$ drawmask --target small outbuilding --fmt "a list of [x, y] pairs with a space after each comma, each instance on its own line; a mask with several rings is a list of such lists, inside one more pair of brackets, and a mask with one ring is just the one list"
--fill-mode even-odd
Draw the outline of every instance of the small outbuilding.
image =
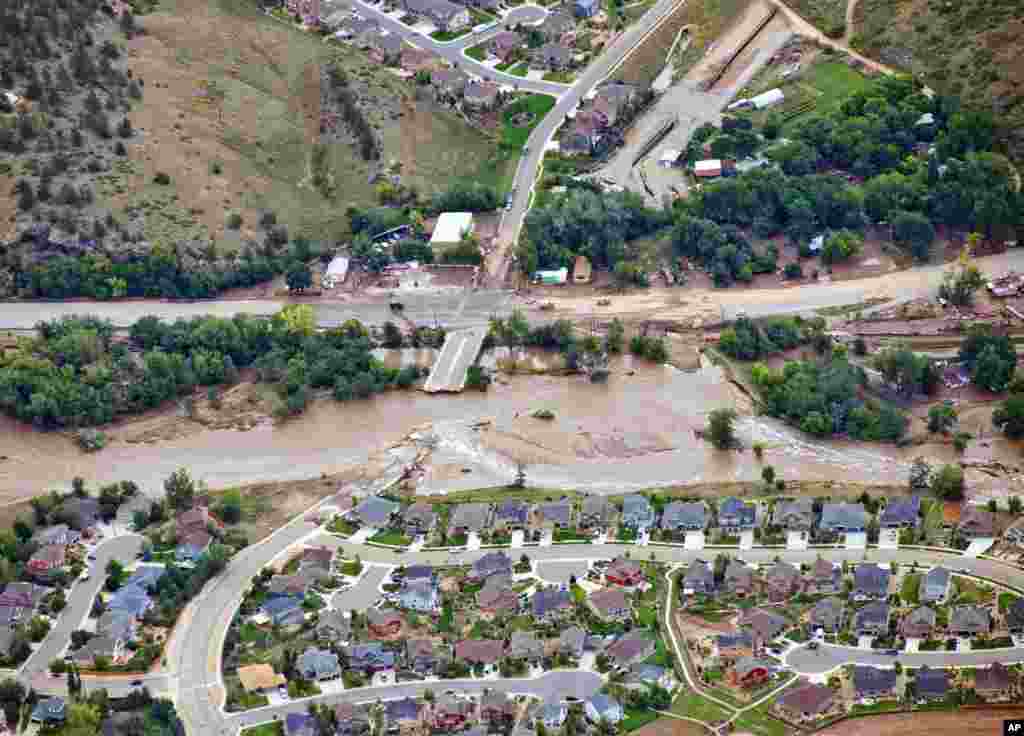
[[438, 218], [430, 241], [431, 246], [442, 248], [459, 244], [464, 236], [473, 232], [474, 226], [473, 214], [469, 212], [444, 212]]
[[774, 88], [751, 98], [750, 101], [757, 110], [764, 109], [781, 103], [784, 99], [784, 92], [779, 88]]
[[722, 161], [719, 159], [709, 159], [696, 162], [694, 165], [694, 175], [699, 178], [713, 178], [722, 175]]
[[535, 272], [534, 281], [536, 283], [547, 285], [562, 285], [567, 282], [568, 274], [568, 269], [564, 267], [558, 270], [540, 271]]
[[583, 284], [590, 282], [592, 275], [592, 268], [591, 263], [588, 258], [582, 255], [578, 255], [575, 260], [573, 271], [573, 279], [574, 283]]

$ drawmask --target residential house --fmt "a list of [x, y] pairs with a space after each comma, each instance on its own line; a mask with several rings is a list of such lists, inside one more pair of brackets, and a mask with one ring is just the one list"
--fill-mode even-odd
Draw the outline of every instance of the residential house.
[[840, 592], [842, 588], [842, 567], [819, 557], [812, 566], [809, 575], [805, 578], [806, 584], [806, 592], [812, 594], [831, 594]]
[[539, 522], [545, 527], [560, 528], [567, 528], [572, 525], [573, 507], [572, 502], [566, 498], [558, 501], [540, 504], [537, 508], [537, 514]]
[[443, 656], [439, 647], [430, 639], [408, 639], [406, 643], [406, 662], [409, 669], [421, 675], [426, 676], [437, 674], [447, 662], [447, 657]]
[[746, 631], [739, 631], [732, 633], [725, 633], [715, 636], [714, 655], [726, 662], [734, 661], [752, 655], [754, 647], [753, 637], [751, 633]]
[[402, 521], [405, 532], [412, 537], [430, 534], [437, 525], [437, 514], [433, 509], [432, 505], [426, 502], [416, 502], [407, 507], [402, 514]]
[[14, 627], [27, 615], [31, 615], [31, 609], [25, 609], [20, 607], [12, 606], [0, 605], [0, 633], [8, 631]]
[[714, 574], [708, 563], [702, 560], [694, 560], [687, 568], [683, 580], [683, 592], [688, 595], [695, 594], [710, 594], [714, 592], [715, 588]]
[[620, 588], [611, 588], [592, 593], [588, 599], [589, 606], [603, 621], [628, 621], [631, 617], [631, 607], [628, 598]]
[[319, 643], [338, 642], [348, 642], [351, 637], [351, 618], [340, 611], [332, 609], [328, 609], [320, 612], [319, 620], [316, 629], [316, 635]]
[[416, 565], [410, 565], [405, 568], [404, 575], [404, 582], [409, 582], [417, 580], [433, 580], [434, 576], [434, 568], [428, 564], [418, 564]]
[[445, 733], [451, 733], [462, 729], [472, 717], [474, 707], [472, 702], [450, 695], [443, 695], [437, 699], [433, 709], [434, 723], [435, 728]]
[[853, 629], [858, 636], [876, 636], [888, 633], [890, 610], [889, 604], [883, 601], [872, 601], [855, 612], [853, 623]]
[[813, 501], [807, 497], [793, 501], [780, 502], [776, 504], [773, 514], [773, 524], [789, 531], [810, 532], [814, 522]]
[[934, 629], [936, 622], [936, 613], [934, 609], [926, 606], [921, 606], [914, 609], [906, 615], [900, 625], [900, 632], [905, 638], [928, 639]]
[[572, 60], [572, 51], [564, 45], [555, 41], [546, 43], [534, 52], [534, 57], [537, 63], [542, 66], [552, 70], [562, 70], [569, 66]]
[[753, 569], [740, 561], [731, 559], [725, 571], [723, 582], [723, 589], [730, 594], [740, 597], [745, 597], [755, 591], [756, 583]]
[[573, 9], [574, 15], [578, 18], [589, 18], [594, 16], [600, 8], [599, 0], [573, 0]]
[[493, 108], [497, 102], [500, 88], [497, 84], [485, 81], [471, 80], [465, 86], [463, 90], [463, 101], [464, 105], [472, 109], [481, 110], [485, 110]]
[[379, 638], [388, 638], [396, 636], [401, 632], [403, 621], [401, 614], [397, 611], [393, 609], [387, 609], [369, 608], [366, 614], [368, 631], [372, 637]]
[[70, 526], [79, 531], [85, 530], [95, 526], [101, 521], [100, 506], [97, 498], [73, 496], [63, 502], [58, 511], [61, 518], [67, 519]]
[[481, 590], [477, 594], [477, 604], [480, 612], [492, 616], [500, 614], [513, 614], [519, 611], [520, 605], [520, 596], [509, 586], [509, 578], [499, 575], [495, 575], [488, 579]]
[[642, 566], [640, 562], [624, 558], [614, 558], [605, 570], [606, 583], [629, 587], [633, 587], [645, 582], [646, 578]]
[[558, 641], [558, 647], [559, 651], [573, 658], [577, 659], [581, 657], [584, 650], [586, 639], [586, 634], [582, 629], [577, 626], [572, 626], [561, 631]]
[[64, 723], [66, 716], [66, 704], [63, 698], [59, 697], [51, 697], [39, 701], [32, 710], [30, 718], [32, 722], [43, 724], [45, 726], [53, 726]]
[[491, 526], [491, 505], [486, 503], [469, 503], [457, 505], [451, 514], [449, 523], [448, 536], [454, 536], [466, 535], [483, 531]]
[[545, 703], [542, 707], [538, 718], [548, 730], [561, 728], [568, 716], [568, 710], [566, 706], [563, 702], [557, 700], [553, 700]]
[[350, 703], [342, 703], [335, 706], [334, 713], [337, 724], [336, 736], [366, 736], [370, 730], [370, 715], [367, 703], [357, 706]]
[[389, 732], [401, 731], [420, 724], [424, 706], [416, 700], [410, 697], [388, 701], [385, 705], [384, 712], [385, 730]]
[[261, 607], [260, 611], [273, 625], [286, 626], [298, 626], [304, 622], [305, 616], [299, 599], [292, 597], [275, 597], [265, 601]]
[[854, 581], [852, 593], [854, 600], [861, 601], [875, 599], [882, 599], [888, 597], [891, 575], [890, 568], [871, 563], [858, 564], [854, 571]]
[[523, 39], [520, 33], [512, 31], [502, 31], [494, 36], [489, 43], [489, 48], [492, 54], [499, 58], [504, 62], [508, 62], [523, 45]]
[[606, 648], [604, 653], [618, 667], [627, 667], [645, 660], [655, 653], [656, 646], [654, 641], [637, 633], [628, 633], [614, 641]]
[[528, 523], [530, 508], [526, 503], [519, 501], [505, 501], [496, 506], [493, 523], [495, 528], [503, 531], [520, 530], [524, 529]]
[[494, 667], [504, 655], [504, 642], [500, 640], [482, 640], [461, 640], [456, 643], [454, 654], [455, 658], [466, 662], [473, 666], [480, 665], [487, 667]]
[[833, 708], [836, 702], [835, 694], [833, 690], [825, 686], [807, 683], [787, 690], [776, 702], [775, 707], [781, 716], [789, 721], [799, 723], [817, 720]]
[[809, 622], [812, 628], [821, 629], [827, 633], [836, 633], [843, 628], [845, 617], [845, 605], [839, 597], [830, 597], [819, 600], [812, 609], [809, 615]]
[[550, 622], [557, 621], [572, 611], [574, 607], [572, 595], [566, 590], [552, 587], [538, 590], [534, 593], [531, 604], [532, 615], [537, 621]]
[[823, 504], [819, 528], [822, 533], [832, 534], [856, 533], [867, 531], [868, 516], [862, 504], [841, 502]]
[[1014, 696], [1016, 677], [1004, 664], [996, 662], [987, 668], [974, 670], [974, 691], [987, 702], [1011, 700]]
[[325, 546], [318, 546], [305, 548], [302, 555], [299, 568], [300, 574], [304, 574], [315, 578], [327, 577], [331, 576], [335, 550]]
[[734, 535], [754, 528], [756, 524], [756, 508], [751, 504], [746, 503], [735, 497], [730, 497], [723, 500], [720, 505], [718, 515], [718, 526], [724, 533]]
[[176, 560], [184, 562], [193, 562], [199, 559], [209, 547], [212, 542], [212, 537], [206, 530], [195, 530], [178, 537], [178, 544], [175, 549], [175, 556]]
[[490, 690], [481, 696], [479, 706], [479, 717], [482, 722], [500, 730], [514, 722], [516, 714], [516, 703], [506, 693], [495, 690]]
[[770, 664], [762, 660], [747, 656], [737, 659], [729, 672], [729, 682], [735, 687], [750, 688], [760, 686], [771, 678], [772, 668]]
[[971, 605], [954, 606], [950, 615], [948, 629], [951, 634], [963, 637], [971, 637], [989, 634], [992, 626], [991, 617], [988, 610], [979, 606]]
[[656, 685], [670, 691], [675, 687], [676, 682], [674, 677], [669, 669], [656, 665], [640, 663], [631, 666], [627, 675], [625, 682], [626, 687], [633, 690], [647, 688], [651, 685]]
[[62, 570], [66, 562], [66, 549], [63, 545], [51, 544], [38, 549], [29, 559], [26, 566], [29, 572], [39, 578], [46, 578]]
[[890, 500], [885, 507], [879, 517], [879, 527], [883, 529], [895, 529], [916, 528], [919, 522], [921, 500], [919, 496], [915, 495], [908, 498], [895, 498]]
[[703, 502], [688, 502], [676, 501], [669, 504], [664, 508], [660, 525], [662, 530], [675, 534], [703, 530], [707, 524], [707, 508]]
[[309, 647], [296, 660], [296, 669], [304, 679], [314, 681], [323, 681], [336, 679], [341, 676], [341, 672], [338, 655], [330, 651]]
[[760, 649], [764, 644], [773, 640], [791, 625], [787, 619], [779, 615], [760, 608], [754, 608], [742, 613], [739, 622], [741, 626], [750, 628], [754, 636], [755, 650]]
[[914, 682], [914, 689], [917, 698], [928, 701], [935, 701], [944, 700], [949, 693], [950, 685], [950, 678], [947, 670], [938, 668], [930, 668], [924, 665], [917, 672]]
[[467, 9], [446, 0], [400, 0], [404, 10], [409, 14], [423, 18], [433, 23], [439, 30], [449, 32], [459, 30], [471, 24], [471, 18]]
[[1005, 619], [1007, 627], [1011, 633], [1018, 634], [1024, 632], [1024, 598], [1015, 598], [1009, 607], [1006, 613]]
[[287, 714], [285, 718], [284, 731], [285, 736], [318, 736], [319, 730], [316, 718], [308, 713], [293, 712]]
[[569, 14], [562, 11], [556, 11], [548, 14], [544, 21], [538, 26], [538, 30], [547, 41], [558, 41], [562, 40], [564, 36], [574, 30], [576, 24], [574, 19]]
[[501, 551], [494, 551], [485, 554], [475, 561], [465, 579], [467, 583], [472, 584], [478, 583], [495, 574], [511, 577], [512, 573], [512, 562], [508, 555]]
[[888, 698], [895, 697], [898, 675], [894, 669], [884, 669], [867, 666], [855, 665], [853, 675], [854, 690], [858, 698]]
[[589, 495], [583, 500], [579, 522], [579, 526], [585, 529], [605, 529], [609, 524], [611, 517], [611, 507], [606, 498], [602, 496]]
[[207, 506], [197, 505], [190, 509], [177, 514], [175, 518], [175, 535], [180, 538], [198, 531], [206, 532], [214, 521]]
[[153, 590], [158, 582], [166, 572], [166, 568], [162, 565], [150, 564], [151, 565], [139, 564], [124, 582], [122, 587], [128, 587], [135, 586], [148, 592]]
[[584, 711], [588, 720], [593, 723], [597, 723], [603, 720], [613, 724], [619, 723], [624, 717], [622, 705], [614, 698], [606, 694], [598, 693], [585, 700]]
[[380, 529], [389, 527], [401, 508], [399, 503], [379, 496], [369, 496], [362, 501], [350, 512], [353, 518], [361, 524], [367, 527]]
[[386, 650], [381, 642], [370, 642], [361, 644], [351, 645], [346, 650], [349, 668], [369, 674], [386, 670], [393, 669], [395, 665], [395, 656], [393, 651]]
[[930, 569], [924, 576], [919, 587], [919, 600], [923, 603], [942, 603], [946, 601], [950, 592], [951, 574], [950, 570], [941, 566]]
[[403, 608], [425, 613], [431, 613], [439, 610], [440, 604], [438, 592], [432, 580], [414, 580], [405, 582], [399, 593], [399, 605]]
[[41, 547], [49, 545], [59, 545], [66, 546], [77, 543], [81, 539], [81, 534], [77, 531], [71, 528], [66, 524], [56, 524], [36, 531], [32, 537], [32, 541]]
[[561, 137], [559, 144], [559, 151], [567, 155], [581, 155], [588, 156], [592, 155], [601, 138], [601, 127], [595, 115], [589, 110], [579, 110]]
[[88, 640], [84, 645], [70, 653], [71, 658], [79, 667], [93, 667], [101, 659], [106, 660], [107, 664], [116, 663], [123, 659], [125, 642], [103, 634], [97, 634]]
[[640, 494], [628, 494], [623, 499], [623, 508], [621, 518], [621, 525], [639, 532], [654, 527], [655, 515], [654, 510], [647, 498]]
[[141, 619], [152, 608], [154, 604], [148, 592], [140, 586], [134, 585], [124, 585], [112, 594], [107, 601], [107, 610], [125, 613], [137, 619]]
[[276, 575], [271, 578], [267, 586], [267, 595], [269, 598], [280, 597], [296, 597], [300, 598], [304, 596], [312, 585], [313, 579], [309, 576], [301, 574], [294, 575]]
[[765, 573], [764, 578], [769, 598], [773, 602], [785, 601], [801, 590], [803, 580], [798, 568], [791, 564], [780, 560], [770, 567]]
[[4, 588], [0, 596], [0, 606], [15, 607], [32, 611], [43, 597], [50, 592], [51, 588], [28, 582], [10, 582]]
[[635, 86], [618, 82], [613, 82], [600, 86], [592, 103], [592, 109], [600, 116], [602, 127], [608, 127], [615, 125], [623, 115], [629, 105], [633, 103], [637, 95]]
[[275, 672], [271, 664], [255, 664], [239, 667], [237, 673], [240, 683], [245, 691], [249, 693], [267, 693], [286, 683], [285, 677], [281, 674]]
[[533, 632], [527, 631], [514, 631], [510, 638], [507, 656], [512, 659], [523, 660], [531, 664], [535, 664], [542, 659], [544, 652], [544, 647], [541, 641], [537, 639]]
[[967, 539], [984, 538], [990, 538], [995, 536], [995, 514], [974, 506], [964, 506], [957, 529], [961, 536]]
[[320, 20], [320, 0], [288, 0], [285, 4], [290, 14], [299, 18], [303, 24], [310, 26], [314, 26], [318, 24]]

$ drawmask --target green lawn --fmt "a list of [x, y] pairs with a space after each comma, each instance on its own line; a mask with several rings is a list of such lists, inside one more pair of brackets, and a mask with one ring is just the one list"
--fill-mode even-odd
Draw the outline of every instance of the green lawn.
[[624, 717], [620, 724], [621, 731], [628, 732], [634, 731], [651, 722], [660, 717], [654, 710], [630, 708], [624, 709]]
[[1000, 613], [1006, 613], [1009, 609], [1009, 608], [1018, 597], [1012, 593], [1008, 592], [1001, 592], [998, 597], [998, 605]]
[[465, 54], [471, 58], [481, 62], [485, 60], [487, 56], [487, 53], [485, 49], [485, 44], [479, 44], [465, 50]]
[[912, 573], [905, 576], [901, 587], [900, 596], [905, 603], [916, 604], [919, 602], [919, 590], [922, 578], [921, 574]]
[[691, 690], [683, 690], [672, 704], [671, 712], [711, 723], [728, 719], [732, 714], [724, 708]]
[[263, 724], [247, 728], [241, 731], [241, 736], [284, 736], [283, 722], [276, 722]]
[[372, 537], [369, 541], [373, 543], [396, 546], [407, 546], [411, 543], [410, 539], [397, 530], [382, 530]]
[[[502, 117], [503, 121], [502, 140], [502, 146], [509, 148], [523, 148], [531, 132], [545, 115], [553, 108], [556, 102], [555, 98], [547, 95], [531, 94], [518, 99], [503, 110]], [[518, 127], [513, 125], [511, 121], [513, 117], [522, 112], [528, 112], [532, 114], [531, 120], [526, 124]]]
[[471, 32], [473, 30], [469, 27], [467, 27], [456, 31], [436, 31], [430, 34], [433, 39], [442, 43], [453, 41]]
[[573, 529], [568, 529], [560, 528], [555, 530], [553, 538], [553, 542], [563, 542], [588, 541], [592, 538], [589, 534]]
[[507, 71], [510, 67], [514, 66], [516, 62], [514, 61], [503, 62], [498, 64], [493, 67], [498, 71]]
[[471, 22], [473, 26], [495, 22], [496, 16], [476, 8], [468, 8], [471, 19]]
[[[868, 79], [862, 74], [843, 63], [835, 61], [820, 61], [811, 65], [804, 73], [799, 84], [813, 88], [813, 97], [815, 101], [814, 112], [823, 114], [829, 112], [850, 95], [863, 90], [868, 86]], [[789, 119], [784, 126], [784, 131], [790, 129], [805, 116], [805, 113]]]
[[879, 701], [870, 706], [857, 704], [852, 707], [851, 715], [862, 715], [889, 712], [898, 710], [902, 707], [899, 702], [894, 700]]
[[747, 731], [759, 736], [786, 736], [786, 727], [784, 723], [768, 715], [769, 702], [752, 710], [744, 712], [736, 721], [736, 731]]
[[349, 521], [344, 519], [339, 516], [334, 518], [328, 526], [328, 531], [345, 536], [349, 536], [355, 532], [358, 528], [358, 526]]
[[575, 73], [568, 71], [549, 71], [543, 77], [544, 81], [556, 82], [566, 84], [571, 84], [575, 79]]
[[640, 606], [637, 610], [637, 618], [640, 625], [648, 628], [657, 622], [658, 615], [656, 606]]
[[521, 77], [525, 77], [529, 70], [529, 64], [526, 62], [522, 62], [509, 70], [508, 73], [515, 76]]
[[573, 584], [571, 591], [575, 601], [578, 603], [586, 603], [586, 592], [578, 585]]

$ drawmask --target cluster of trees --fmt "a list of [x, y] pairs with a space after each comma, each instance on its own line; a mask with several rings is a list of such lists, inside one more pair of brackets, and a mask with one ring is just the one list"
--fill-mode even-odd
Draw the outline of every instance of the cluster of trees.
[[778, 253], [773, 244], [764, 253], [757, 253], [737, 225], [728, 224], [720, 225], [708, 218], [692, 216], [684, 213], [677, 217], [672, 233], [672, 243], [675, 254], [699, 261], [711, 275], [716, 286], [728, 286], [735, 281], [750, 282], [755, 274], [774, 272]]
[[350, 88], [348, 78], [344, 70], [332, 64], [327, 70], [327, 77], [330, 83], [329, 88], [334, 94], [341, 113], [341, 118], [355, 138], [360, 154], [364, 160], [369, 161], [380, 159], [380, 146], [372, 125], [363, 113], [359, 106], [357, 93]]
[[502, 204], [496, 189], [490, 186], [470, 181], [456, 181], [446, 191], [438, 193], [432, 198], [429, 209], [434, 213], [445, 212], [481, 212], [495, 210]]
[[721, 334], [718, 346], [726, 355], [743, 360], [752, 360], [781, 351], [788, 350], [803, 344], [814, 342], [819, 352], [823, 352], [831, 342], [825, 332], [825, 318], [818, 317], [808, 320], [797, 316], [773, 318], [757, 323], [745, 317], [741, 317], [730, 327], [724, 330]]
[[1008, 336], [994, 333], [989, 326], [974, 327], [960, 345], [959, 358], [967, 366], [973, 384], [992, 392], [1001, 392], [1007, 390], [1013, 380], [1017, 359], [1015, 348]]
[[761, 363], [755, 364], [751, 372], [753, 381], [760, 389], [767, 413], [785, 420], [807, 433], [821, 437], [846, 434], [855, 439], [874, 441], [897, 441], [903, 437], [907, 426], [906, 417], [896, 409], [882, 402], [862, 399], [862, 389], [866, 384], [866, 377], [863, 370], [849, 363], [842, 351], [835, 351], [821, 361], [788, 361], [781, 370], [774, 370]]
[[118, 414], [142, 411], [191, 393], [196, 387], [235, 383], [242, 367], [254, 366], [261, 381], [274, 384], [282, 402], [274, 412], [283, 415], [302, 412], [313, 389], [332, 389], [337, 399], [364, 398], [394, 385], [406, 388], [419, 377], [417, 369], [388, 370], [370, 355], [374, 345], [366, 329], [355, 320], [325, 332], [315, 332], [311, 307], [292, 305], [268, 320], [239, 315], [230, 319], [205, 317], [165, 324], [155, 317], [143, 317], [130, 327], [131, 346], [114, 340], [111, 323], [91, 317], [73, 317], [38, 324], [38, 337], [24, 340], [0, 359], [0, 409], [45, 428], [89, 426], [109, 422]]
[[587, 256], [595, 266], [613, 269], [619, 262], [633, 260], [627, 245], [630, 241], [650, 235], [670, 224], [671, 220], [669, 213], [644, 207], [642, 196], [632, 192], [598, 194], [586, 189], [571, 189], [545, 206], [531, 209], [525, 219], [525, 235], [518, 252], [521, 270], [529, 274], [539, 269], [552, 269], [570, 265], [577, 254]]
[[915, 354], [904, 343], [882, 349], [872, 360], [874, 366], [890, 385], [894, 386], [898, 392], [908, 398], [916, 394], [932, 395], [938, 390], [941, 380], [941, 375], [933, 360], [925, 355]]

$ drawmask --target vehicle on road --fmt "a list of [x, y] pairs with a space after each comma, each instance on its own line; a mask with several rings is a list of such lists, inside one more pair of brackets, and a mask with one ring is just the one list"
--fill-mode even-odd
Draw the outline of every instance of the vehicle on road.
[[889, 650], [885, 650], [884, 654], [890, 656], [895, 656], [899, 654], [899, 651], [896, 649], [887, 649]]
[[132, 687], [142, 687], [144, 683], [140, 680], [135, 680], [130, 683], [131, 688]]
[[288, 691], [286, 686], [280, 685], [278, 688], [278, 693], [280, 697], [286, 700], [289, 699]]
[[816, 641], [810, 641], [807, 646], [808, 650], [817, 650], [819, 647], [819, 643]]
[[513, 202], [513, 197], [511, 193], [506, 197], [505, 208], [507, 210], [511, 210]]

